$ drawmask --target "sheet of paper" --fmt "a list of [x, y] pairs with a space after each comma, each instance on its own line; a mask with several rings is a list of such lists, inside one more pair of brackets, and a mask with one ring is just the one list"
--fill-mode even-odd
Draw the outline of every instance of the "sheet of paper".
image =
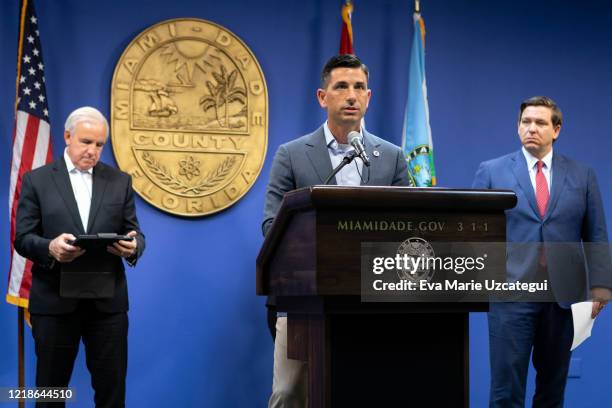
[[591, 318], [592, 308], [593, 302], [589, 301], [573, 304], [571, 305], [573, 319], [574, 333], [573, 342], [571, 348], [572, 351], [588, 338], [591, 336], [592, 328], [595, 320]]

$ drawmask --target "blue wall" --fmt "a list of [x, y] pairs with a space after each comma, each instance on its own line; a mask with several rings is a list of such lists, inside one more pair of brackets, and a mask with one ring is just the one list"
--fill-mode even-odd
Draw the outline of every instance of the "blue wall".
[[[269, 144], [266, 165], [254, 186], [239, 203], [219, 214], [191, 221], [167, 215], [137, 199], [138, 214], [147, 238], [147, 252], [135, 270], [128, 271], [131, 301], [127, 406], [244, 407], [265, 406], [271, 384], [272, 344], [266, 330], [264, 300], [255, 296], [255, 258], [261, 242], [260, 225], [264, 193], [273, 154], [279, 144], [316, 128], [325, 118], [315, 99], [319, 70], [326, 59], [337, 51], [340, 30], [339, 1], [319, 0], [295, 2], [275, 0], [248, 1], [174, 0], [127, 1], [37, 0], [44, 55], [55, 155], [62, 153], [62, 123], [69, 112], [80, 105], [94, 105], [109, 114], [109, 90], [115, 64], [128, 43], [145, 28], [163, 20], [180, 17], [200, 17], [221, 24], [242, 38], [256, 55], [265, 73], [269, 92]], [[519, 148], [515, 117], [520, 100], [536, 94], [549, 95], [560, 104], [566, 119], [555, 149], [595, 167], [610, 221], [612, 217], [612, 141], [609, 123], [612, 116], [612, 3], [604, 1], [526, 0], [499, 2], [484, 0], [424, 1], [422, 7], [427, 29], [427, 73], [431, 118], [439, 184], [450, 187], [468, 187], [479, 162]], [[353, 19], [356, 51], [370, 67], [373, 96], [366, 123], [370, 131], [399, 144], [407, 88], [408, 56], [412, 33], [411, 1], [387, 0], [357, 0]], [[612, 407], [612, 381], [607, 369], [612, 366], [612, 318], [607, 310], [598, 320], [592, 337], [573, 354], [580, 362], [581, 377], [568, 380], [567, 407]], [[0, 164], [0, 196], [7, 200], [14, 95], [18, 0], [0, 1]], [[471, 406], [486, 407], [489, 377], [485, 315], [474, 314], [471, 319]], [[14, 306], [0, 305], [0, 385], [16, 385], [16, 312]], [[89, 377], [80, 353], [71, 385], [78, 387], [80, 406], [90, 406]], [[0, 218], [0, 260], [8, 268], [8, 210]], [[33, 384], [34, 366], [32, 340], [27, 332], [27, 381]], [[115, 165], [110, 145], [104, 152], [102, 160]]]

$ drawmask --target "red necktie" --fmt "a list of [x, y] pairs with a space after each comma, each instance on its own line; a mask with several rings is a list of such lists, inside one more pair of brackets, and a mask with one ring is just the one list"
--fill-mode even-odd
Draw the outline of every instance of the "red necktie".
[[543, 164], [544, 164], [540, 159], [537, 163], [536, 184], [536, 199], [539, 211], [542, 218], [544, 218], [549, 198], [549, 192], [547, 180], [542, 170]]
[[[549, 197], [549, 192], [547, 180], [542, 170], [543, 164], [544, 164], [541, 160], [537, 160], [536, 187], [536, 202], [542, 219], [544, 218]], [[545, 274], [547, 263], [544, 245], [539, 248], [539, 257], [540, 275], [544, 274], [544, 276], [538, 276], [535, 281], [543, 281], [545, 278]]]

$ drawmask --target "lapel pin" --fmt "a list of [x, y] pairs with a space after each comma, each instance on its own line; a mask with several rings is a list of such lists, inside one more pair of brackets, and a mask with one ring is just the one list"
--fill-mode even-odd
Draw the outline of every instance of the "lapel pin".
[[373, 156], [375, 157], [379, 157], [380, 156], [380, 152], [378, 150], [374, 150], [373, 152]]

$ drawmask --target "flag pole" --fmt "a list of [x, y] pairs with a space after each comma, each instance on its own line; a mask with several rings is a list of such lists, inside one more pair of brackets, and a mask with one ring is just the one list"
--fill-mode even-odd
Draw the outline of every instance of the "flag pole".
[[[25, 388], [25, 375], [24, 352], [24, 308], [19, 306], [17, 307], [18, 313], [18, 388]], [[25, 400], [19, 398], [18, 403], [18, 408], [25, 408]]]
[[415, 0], [415, 13], [420, 13], [420, 0]]
[[[25, 388], [25, 374], [24, 351], [24, 308], [17, 305], [18, 317], [18, 331], [17, 335], [18, 345], [18, 388]], [[19, 22], [18, 54], [17, 63], [16, 95], [14, 112], [16, 117], [18, 103], [19, 89], [19, 82], [21, 70], [21, 53], [22, 51], [24, 38], [23, 33], [28, 0], [23, 0], [21, 6]], [[25, 408], [25, 400], [19, 398], [18, 403], [18, 408]]]

